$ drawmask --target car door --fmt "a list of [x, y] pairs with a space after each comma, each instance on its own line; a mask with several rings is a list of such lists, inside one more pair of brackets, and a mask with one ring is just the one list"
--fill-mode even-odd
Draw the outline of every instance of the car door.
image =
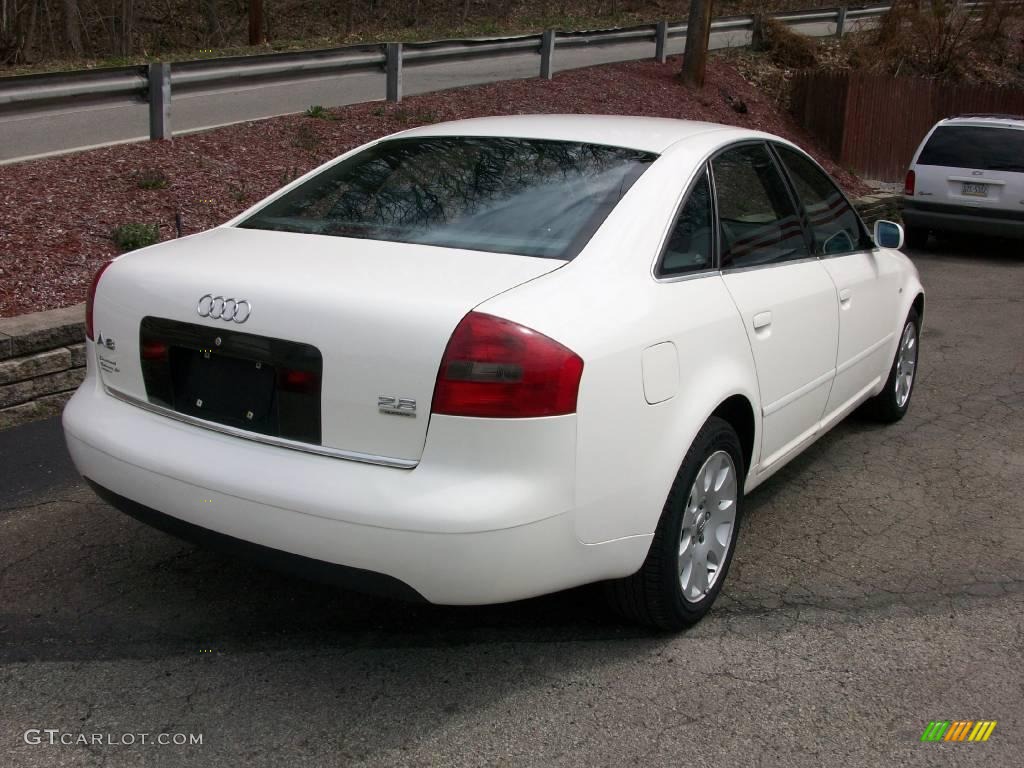
[[836, 362], [836, 375], [825, 409], [825, 423], [842, 417], [871, 391], [888, 372], [890, 342], [900, 323], [896, 315], [899, 308], [899, 270], [896, 261], [888, 252], [876, 248], [858, 216], [839, 189], [814, 161], [794, 148], [775, 143], [773, 148], [791, 181], [811, 232], [815, 253], [836, 286], [839, 310], [839, 338]]
[[835, 285], [813, 252], [795, 202], [775, 159], [764, 142], [735, 144], [715, 156], [711, 162], [717, 204], [721, 267], [724, 281], [742, 318], [756, 364], [763, 419], [761, 472], [814, 437], [825, 407], [834, 375], [838, 335], [838, 311]]

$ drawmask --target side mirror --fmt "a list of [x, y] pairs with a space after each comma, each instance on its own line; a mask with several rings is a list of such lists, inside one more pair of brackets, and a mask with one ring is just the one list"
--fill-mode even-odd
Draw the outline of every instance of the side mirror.
[[901, 225], [885, 220], [880, 220], [875, 222], [874, 227], [874, 241], [879, 247], [897, 249], [903, 248], [905, 238], [904, 231]]

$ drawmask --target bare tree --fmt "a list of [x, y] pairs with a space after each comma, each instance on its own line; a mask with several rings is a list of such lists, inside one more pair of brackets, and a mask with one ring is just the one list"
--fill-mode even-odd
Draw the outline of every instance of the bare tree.
[[684, 53], [683, 69], [680, 75], [684, 83], [692, 87], [699, 88], [704, 84], [706, 64], [711, 24], [712, 0], [691, 0]]
[[78, 0], [63, 0], [63, 14], [65, 43], [74, 55], [78, 56], [83, 53], [81, 36], [80, 15], [79, 11]]
[[263, 0], [249, 0], [248, 11], [248, 19], [249, 23], [248, 34], [248, 40], [250, 45], [257, 45], [261, 44], [265, 41], [263, 17]]

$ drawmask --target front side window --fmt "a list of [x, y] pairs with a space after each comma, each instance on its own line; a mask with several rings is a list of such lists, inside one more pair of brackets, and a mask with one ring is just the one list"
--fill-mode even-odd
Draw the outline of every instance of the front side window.
[[721, 265], [723, 269], [774, 264], [810, 256], [802, 225], [784, 180], [765, 145], [760, 143], [742, 145], [723, 152], [711, 160], [719, 215], [721, 251]]
[[806, 212], [815, 243], [816, 252], [821, 255], [833, 255], [871, 248], [858, 217], [834, 183], [811, 161], [801, 154], [785, 146], [777, 145], [776, 149]]
[[692, 189], [677, 218], [669, 237], [658, 271], [658, 277], [669, 277], [712, 268], [713, 231], [713, 220], [710, 187], [706, 171], [701, 176]]
[[1024, 172], [1024, 129], [961, 125], [936, 127], [921, 152], [916, 164], [922, 165], [997, 171]]
[[581, 250], [628, 189], [657, 157], [651, 153], [616, 147], [571, 142], [492, 137], [429, 137], [387, 140], [330, 167], [256, 212], [239, 227], [411, 243], [570, 260]]

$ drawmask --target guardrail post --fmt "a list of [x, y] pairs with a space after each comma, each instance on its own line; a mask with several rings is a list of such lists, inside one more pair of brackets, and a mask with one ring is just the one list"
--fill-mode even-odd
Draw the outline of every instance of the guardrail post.
[[387, 43], [386, 48], [386, 99], [390, 102], [400, 102], [402, 98], [402, 43]]
[[843, 6], [837, 9], [836, 37], [843, 38], [847, 14], [848, 10], [848, 6]]
[[172, 139], [172, 135], [170, 119], [171, 99], [170, 64], [162, 62], [148, 64], [148, 87], [150, 140]]
[[546, 29], [543, 33], [541, 48], [540, 78], [550, 80], [553, 76], [553, 62], [556, 34], [554, 29]]
[[656, 32], [656, 45], [655, 58], [658, 63], [666, 63], [667, 59], [668, 21], [661, 21], [657, 23]]

